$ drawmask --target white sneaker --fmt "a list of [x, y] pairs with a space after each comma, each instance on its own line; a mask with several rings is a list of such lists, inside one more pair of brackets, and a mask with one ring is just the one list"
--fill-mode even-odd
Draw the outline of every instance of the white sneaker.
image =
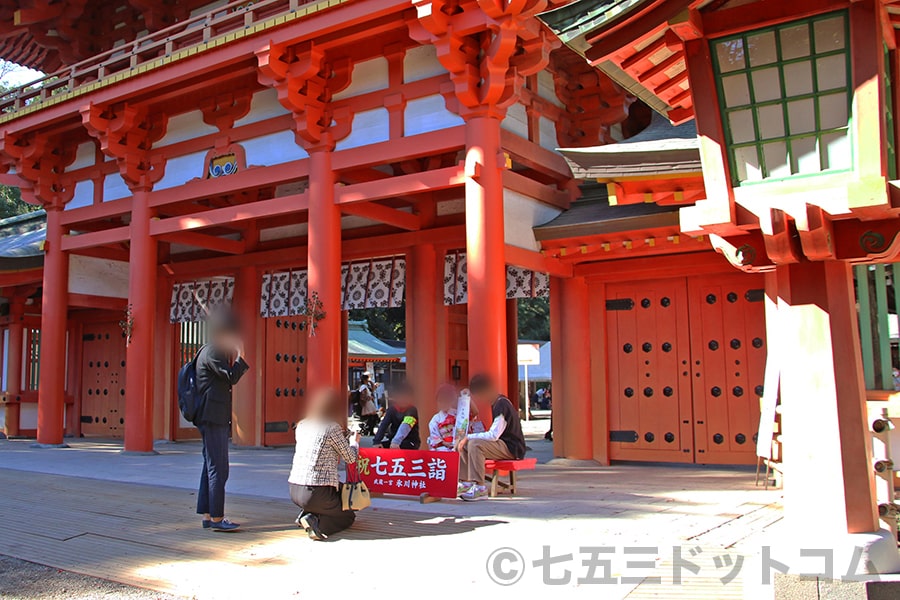
[[486, 486], [476, 484], [460, 496], [465, 501], [475, 501], [488, 499], [489, 495]]
[[471, 489], [474, 484], [473, 482], [464, 482], [460, 481], [462, 482], [458, 482], [457, 495], [460, 496]]

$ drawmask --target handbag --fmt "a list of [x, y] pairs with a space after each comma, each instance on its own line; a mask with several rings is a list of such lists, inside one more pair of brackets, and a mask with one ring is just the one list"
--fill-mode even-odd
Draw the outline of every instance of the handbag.
[[342, 484], [341, 491], [342, 509], [346, 511], [350, 510], [357, 511], [361, 510], [371, 505], [371, 496], [368, 488], [359, 476], [355, 465], [347, 465], [347, 473], [348, 481]]

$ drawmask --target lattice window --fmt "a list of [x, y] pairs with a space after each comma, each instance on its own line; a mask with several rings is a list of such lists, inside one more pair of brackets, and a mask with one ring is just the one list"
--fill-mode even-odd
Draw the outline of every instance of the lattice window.
[[711, 42], [714, 66], [727, 141], [733, 181], [737, 185], [772, 179], [851, 169], [852, 151], [849, 133], [851, 92], [848, 16], [844, 11], [788, 23], [772, 28], [751, 31]]

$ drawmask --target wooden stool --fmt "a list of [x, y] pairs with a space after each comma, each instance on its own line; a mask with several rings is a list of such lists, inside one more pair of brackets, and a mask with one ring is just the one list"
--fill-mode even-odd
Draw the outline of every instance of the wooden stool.
[[[491, 482], [490, 491], [490, 497], [495, 497], [498, 493], [498, 486], [504, 489], [509, 489], [512, 496], [516, 494], [516, 472], [523, 470], [534, 470], [536, 465], [537, 458], [526, 458], [518, 460], [497, 460], [487, 459], [485, 462], [485, 470], [492, 473], [486, 477]], [[502, 481], [501, 477], [505, 475], [508, 476], [508, 481]]]

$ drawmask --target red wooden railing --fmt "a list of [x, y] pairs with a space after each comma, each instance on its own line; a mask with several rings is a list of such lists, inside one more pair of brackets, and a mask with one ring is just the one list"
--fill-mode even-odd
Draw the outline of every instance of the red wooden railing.
[[44, 102], [55, 95], [71, 92], [90, 84], [108, 79], [124, 72], [132, 72], [141, 66], [185, 49], [203, 44], [215, 38], [252, 27], [280, 15], [294, 13], [306, 4], [314, 4], [316, 0], [263, 0], [256, 2], [240, 0], [209, 12], [180, 22], [67, 67], [33, 82], [0, 95], [0, 113], [12, 113], [30, 105]]

